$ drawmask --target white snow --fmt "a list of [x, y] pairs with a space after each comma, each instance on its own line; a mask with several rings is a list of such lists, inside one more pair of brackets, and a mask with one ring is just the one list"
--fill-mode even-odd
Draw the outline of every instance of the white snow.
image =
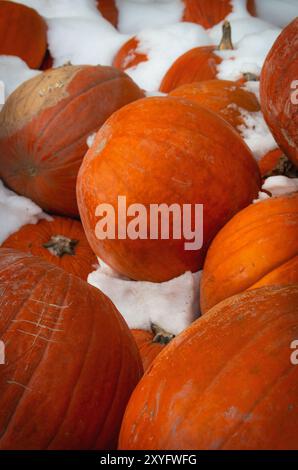
[[115, 55], [120, 48], [130, 37], [117, 32], [109, 22], [99, 16], [93, 19], [83, 18], [53, 18], [48, 20], [48, 41], [51, 54], [54, 59], [54, 67], [60, 66], [69, 61], [75, 65], [85, 64], [96, 65], [111, 65]]
[[96, 134], [96, 132], [92, 133], [92, 134], [88, 136], [86, 143], [87, 143], [88, 148], [91, 148], [95, 140]]
[[149, 60], [141, 63], [134, 67], [127, 69], [126, 72], [140, 87], [151, 91], [158, 90], [160, 84], [163, 77], [171, 65], [177, 58], [188, 50], [198, 46], [210, 45], [211, 41], [207, 33], [201, 26], [191, 23], [184, 22], [175, 24], [158, 29], [145, 30], [138, 34], [137, 37], [139, 44], [137, 52], [147, 55]]
[[263, 115], [261, 111], [257, 112], [249, 112], [239, 107], [243, 120], [244, 120], [244, 124], [238, 127], [243, 138], [250, 149], [254, 155], [255, 159], [258, 160], [268, 152], [276, 148], [277, 146], [276, 142], [264, 119]]
[[285, 176], [279, 175], [277, 176], [272, 176], [266, 179], [262, 187], [262, 189], [270, 192], [274, 197], [277, 196], [288, 194], [298, 191], [298, 178], [289, 178]]
[[35, 70], [31, 70], [23, 60], [17, 57], [13, 56], [5, 56], [1, 55], [0, 58], [0, 80], [4, 83], [5, 99], [20, 85], [25, 81], [35, 76], [41, 72]]
[[280, 33], [280, 29], [273, 28], [257, 33], [249, 34], [242, 38], [238, 43], [234, 43], [234, 50], [216, 51], [217, 55], [222, 58], [222, 62], [218, 66], [218, 72], [217, 77], [224, 80], [237, 80], [241, 78], [243, 73], [253, 73], [260, 77], [261, 70], [265, 59], [274, 42]]
[[285, 27], [289, 23], [296, 17], [298, 16], [298, 0], [255, 0], [257, 14], [260, 18], [265, 19], [271, 23], [277, 26], [281, 27]]
[[41, 219], [45, 219], [51, 220], [51, 218], [44, 213], [37, 205], [27, 198], [20, 196], [5, 187], [2, 181], [0, 179], [0, 244], [8, 238], [13, 233], [19, 230], [23, 225], [30, 224], [36, 224]]
[[155, 29], [179, 22], [183, 15], [184, 5], [182, 0], [124, 0], [116, 0], [117, 7], [119, 12], [118, 28], [120, 32], [124, 33], [135, 34], [140, 32], [145, 29]]
[[103, 292], [111, 299], [122, 315], [130, 328], [144, 329], [150, 331], [152, 322], [156, 324], [171, 334], [177, 334], [182, 331], [199, 316], [199, 286], [200, 272], [195, 274], [188, 272], [176, 278], [166, 282], [160, 283], [156, 283], [136, 281], [129, 280], [121, 277], [99, 260], [101, 266], [89, 275], [88, 282]]
[[17, 0], [17, 3], [20, 3], [35, 9], [39, 14], [47, 19], [50, 18], [63, 18], [67, 17], [88, 18], [92, 19], [101, 16], [97, 8], [95, 0]]

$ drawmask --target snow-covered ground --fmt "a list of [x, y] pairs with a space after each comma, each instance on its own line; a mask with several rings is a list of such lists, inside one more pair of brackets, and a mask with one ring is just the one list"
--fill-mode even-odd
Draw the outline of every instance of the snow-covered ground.
[[[48, 45], [56, 67], [69, 61], [75, 64], [94, 64], [111, 65], [114, 57], [121, 46], [132, 37], [136, 36], [139, 44], [137, 52], [147, 55], [148, 60], [126, 71], [150, 96], [156, 94], [163, 76], [176, 58], [191, 48], [219, 43], [222, 29], [222, 22], [207, 31], [197, 24], [181, 22], [184, 8], [183, 0], [116, 0], [119, 15], [118, 30], [103, 18], [97, 9], [95, 0], [18, 0], [18, 2], [35, 8], [46, 20], [48, 27]], [[168, 282], [157, 284], [123, 279], [100, 261], [100, 267], [89, 276], [89, 282], [103, 291], [113, 300], [131, 328], [150, 329], [151, 323], [156, 323], [170, 333], [177, 334], [193, 321], [199, 311], [199, 274], [187, 273]], [[233, 12], [226, 18], [231, 22], [234, 50], [217, 52], [222, 61], [218, 68], [218, 79], [237, 80], [247, 71], [259, 76], [265, 57], [283, 27], [298, 14], [298, 0], [255, 0], [259, 18], [252, 18], [245, 9], [245, 0], [233, 0]], [[36, 222], [45, 216], [41, 209], [28, 199], [21, 197], [4, 187], [0, 180], [0, 243], [23, 225]], [[242, 111], [245, 125], [240, 129], [243, 137], [257, 159], [277, 146], [260, 112], [250, 113]], [[0, 56], [0, 78], [5, 84], [6, 98], [19, 84], [41, 72], [30, 70], [22, 60], [15, 57]], [[298, 190], [298, 180], [275, 175], [266, 180], [262, 189], [268, 191], [274, 196]], [[246, 87], [258, 97], [259, 93], [258, 81], [246, 82]], [[265, 192], [261, 192], [258, 201], [270, 196]], [[89, 137], [87, 144], [91, 145], [93, 136]]]

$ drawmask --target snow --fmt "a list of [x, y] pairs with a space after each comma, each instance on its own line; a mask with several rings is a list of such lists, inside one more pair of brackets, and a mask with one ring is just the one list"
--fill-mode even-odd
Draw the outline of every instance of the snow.
[[238, 127], [243, 138], [250, 149], [254, 155], [255, 159], [258, 160], [268, 152], [276, 148], [277, 146], [276, 142], [264, 119], [263, 115], [261, 111], [257, 112], [249, 112], [239, 107], [241, 114], [244, 121], [244, 124]]
[[121, 313], [128, 325], [132, 329], [142, 329], [150, 331], [153, 322], [169, 333], [176, 335], [182, 331], [198, 317], [199, 313], [199, 286], [200, 272], [195, 274], [188, 272], [176, 278], [166, 282], [160, 283], [156, 283], [136, 281], [129, 280], [121, 277], [100, 260], [100, 267], [89, 275], [88, 279], [88, 283], [99, 289], [109, 297]]
[[289, 178], [285, 176], [279, 175], [277, 176], [272, 176], [266, 179], [262, 187], [262, 189], [270, 192], [274, 197], [277, 196], [288, 194], [298, 191], [298, 178]]
[[289, 23], [296, 17], [298, 16], [298, 0], [255, 0], [257, 14], [260, 18], [264, 18], [271, 23], [277, 26], [281, 27], [285, 27]]
[[20, 85], [25, 81], [39, 74], [40, 72], [35, 70], [31, 70], [23, 60], [17, 57], [13, 56], [5, 56], [1, 55], [0, 58], [0, 80], [4, 83], [5, 99]]
[[86, 18], [93, 19], [101, 16], [96, 6], [96, 2], [93, 0], [18, 0], [17, 3], [20, 3], [35, 9], [42, 16], [46, 19], [51, 18], [62, 18], [69, 17]]
[[127, 69], [126, 72], [140, 87], [150, 91], [158, 90], [160, 84], [163, 77], [172, 64], [177, 58], [188, 50], [198, 46], [210, 45], [211, 41], [207, 33], [201, 26], [191, 23], [176, 23], [175, 24], [158, 29], [145, 30], [138, 34], [137, 37], [139, 44], [137, 52], [147, 55], [149, 60], [141, 63], [134, 67]]
[[140, 1], [132, 0], [116, 0], [117, 7], [119, 12], [118, 28], [120, 32], [134, 35], [145, 29], [158, 28], [166, 26], [180, 21], [183, 15], [184, 5], [182, 0], [150, 0]]
[[4, 242], [11, 234], [19, 230], [23, 225], [30, 224], [36, 224], [41, 219], [47, 219], [51, 220], [51, 218], [44, 213], [37, 205], [30, 200], [24, 197], [18, 195], [5, 187], [0, 179], [0, 222], [1, 220], [0, 229], [0, 244]]
[[86, 64], [95, 65], [111, 65], [115, 55], [122, 45], [128, 40], [129, 36], [119, 34], [111, 24], [99, 16], [93, 19], [83, 18], [53, 18], [48, 20], [48, 41], [51, 54], [54, 59], [54, 67], [60, 66], [69, 61], [74, 65]]
[[243, 73], [252, 73], [259, 76], [265, 59], [273, 44], [280, 33], [280, 29], [272, 28], [262, 32], [249, 34], [242, 38], [238, 43], [234, 43], [234, 50], [215, 51], [217, 55], [222, 58], [222, 62], [218, 66], [218, 71], [217, 78], [225, 80], [237, 80], [241, 78]]

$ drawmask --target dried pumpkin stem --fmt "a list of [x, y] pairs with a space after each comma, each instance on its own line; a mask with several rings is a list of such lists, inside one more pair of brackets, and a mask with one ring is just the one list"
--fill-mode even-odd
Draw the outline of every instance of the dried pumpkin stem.
[[175, 336], [176, 335], [167, 332], [163, 329], [157, 325], [152, 323], [151, 325], [151, 329], [154, 335], [153, 342], [154, 343], [164, 344], [165, 345], [169, 343]]
[[60, 235], [55, 235], [51, 237], [51, 238], [47, 243], [43, 244], [43, 247], [47, 249], [53, 255], [58, 257], [62, 257], [64, 255], [75, 255], [75, 248], [79, 241]]
[[265, 175], [264, 174], [264, 178], [267, 178], [271, 176], [276, 176], [281, 175], [286, 176], [290, 178], [298, 178], [298, 168], [288, 159], [286, 155], [282, 155], [273, 169]]
[[234, 49], [232, 41], [232, 37], [231, 26], [229, 22], [227, 21], [226, 20], [223, 24], [222, 30], [223, 32], [222, 38], [218, 47], [218, 50], [232, 50]]
[[250, 72], [247, 72], [242, 74], [244, 80], [247, 81], [259, 81], [260, 77], [255, 74]]

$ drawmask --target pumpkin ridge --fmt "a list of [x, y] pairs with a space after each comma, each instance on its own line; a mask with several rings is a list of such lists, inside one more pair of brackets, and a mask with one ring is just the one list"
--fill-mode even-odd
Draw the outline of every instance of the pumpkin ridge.
[[[18, 409], [34, 376], [44, 358], [51, 339], [54, 334], [54, 331], [50, 331], [49, 338], [46, 338], [45, 345], [39, 361], [38, 362], [26, 385], [26, 388], [23, 388], [20, 397], [17, 402], [15, 406], [12, 414], [10, 417], [4, 432], [0, 435], [1, 441], [5, 435], [9, 430], [10, 424]], [[62, 309], [61, 308], [58, 316], [54, 323], [54, 327], [59, 325], [59, 321]], [[31, 350], [35, 343], [28, 349], [27, 354]], [[49, 270], [44, 272], [45, 277], [49, 272]], [[51, 294], [51, 289], [47, 292]], [[36, 337], [40, 337], [38, 333]], [[54, 266], [53, 269], [57, 269]], [[43, 314], [45, 312], [42, 312], [42, 316]], [[39, 321], [42, 319], [40, 317]], [[1, 443], [0, 448], [1, 450]], [[63, 274], [65, 273], [60, 273]], [[61, 276], [64, 277], [66, 276]], [[69, 280], [68, 283], [69, 285]]]
[[[30, 291], [30, 292], [27, 298], [26, 297], [20, 305], [20, 307], [17, 306], [17, 310], [22, 309], [26, 301], [28, 301], [31, 294], [31, 293], [35, 291], [35, 290], [40, 284], [44, 278], [46, 274], [45, 272], [40, 278], [38, 282], [38, 283], [35, 284], [33, 291]], [[5, 328], [5, 329], [1, 331], [1, 336], [2, 338], [7, 331], [7, 328]], [[9, 266], [13, 265], [15, 265], [14, 266], [23, 262], [22, 259], [21, 259], [16, 262], [17, 263], [13, 263]], [[7, 322], [9, 323], [12, 321], [10, 320]], [[15, 315], [14, 320], [17, 318]], [[10, 365], [12, 364], [14, 363], [10, 363]], [[54, 268], [53, 266], [52, 270]], [[1, 433], [0, 436], [1, 438]]]
[[[271, 394], [273, 389], [287, 376], [292, 373], [295, 369], [291, 363], [287, 368], [285, 368], [282, 374], [277, 376], [273, 382], [268, 386], [262, 396], [257, 399], [254, 403], [252, 407], [245, 413], [250, 415], [263, 401], [265, 399]], [[234, 428], [228, 436], [224, 440], [217, 449], [222, 451], [224, 447], [229, 441], [241, 428], [245, 424], [245, 419], [242, 418]]]
[[[65, 409], [63, 413], [61, 413], [60, 420], [57, 424], [55, 432], [53, 432], [53, 436], [51, 437], [46, 445], [46, 449], [49, 450], [52, 443], [55, 439], [64, 422], [71, 404], [76, 388], [83, 370], [86, 363], [86, 359], [92, 343], [93, 343], [94, 333], [94, 324], [95, 318], [94, 311], [92, 311], [92, 319], [91, 324], [92, 326], [91, 331], [92, 331], [90, 340], [87, 345], [84, 351], [84, 355], [82, 357], [81, 363], [78, 370], [78, 373], [74, 379], [74, 382], [66, 404], [65, 405]], [[65, 301], [70, 290], [70, 279], [72, 282], [72, 278], [68, 278], [68, 286], [66, 290]]]
[[[247, 348], [257, 339], [263, 335], [267, 330], [271, 328], [274, 323], [284, 317], [285, 313], [283, 312], [277, 316], [268, 323], [261, 330], [259, 329], [251, 336], [247, 338], [247, 342], [230, 355], [227, 362], [219, 369], [209, 383], [204, 389], [200, 391], [200, 395], [201, 399], [207, 394], [205, 393], [210, 391], [214, 385], [216, 385], [219, 378], [232, 368], [231, 365], [240, 355], [244, 353]], [[189, 413], [193, 410], [189, 410], [188, 412], [184, 413], [184, 420], [187, 421]], [[202, 317], [202, 321], [205, 317], [208, 326], [208, 312]], [[231, 297], [227, 299], [218, 304], [222, 306], [224, 302], [229, 301]], [[184, 341], [188, 342], [189, 338], [186, 336]], [[218, 305], [212, 308], [213, 312], [214, 312]], [[164, 351], [168, 352], [168, 348]], [[232, 296], [232, 298], [237, 296], [238, 295]], [[173, 340], [171, 344], [175, 343]], [[197, 320], [201, 322], [201, 319]], [[257, 326], [260, 328], [260, 325]], [[199, 334], [199, 331], [196, 333]], [[158, 357], [160, 358], [160, 354]]]
[[[86, 94], [94, 89], [98, 86], [102, 86], [103, 83], [110, 82], [121, 77], [117, 76], [106, 80], [102, 82], [93, 84], [83, 90], [78, 91], [78, 93], [70, 98], [64, 98], [68, 100], [66, 106], [60, 108], [57, 113], [52, 116], [46, 123], [36, 138], [35, 143], [32, 150], [32, 153], [36, 153], [36, 149], [46, 130], [50, 129], [50, 127], [60, 115], [61, 113], [66, 111], [69, 106], [74, 103], [76, 99], [84, 97]], [[54, 105], [42, 111], [44, 113], [56, 105]], [[82, 70], [79, 70], [76, 74], [72, 79], [73, 80]], [[61, 103], [62, 99], [57, 103]], [[39, 116], [37, 115], [35, 119]]]

